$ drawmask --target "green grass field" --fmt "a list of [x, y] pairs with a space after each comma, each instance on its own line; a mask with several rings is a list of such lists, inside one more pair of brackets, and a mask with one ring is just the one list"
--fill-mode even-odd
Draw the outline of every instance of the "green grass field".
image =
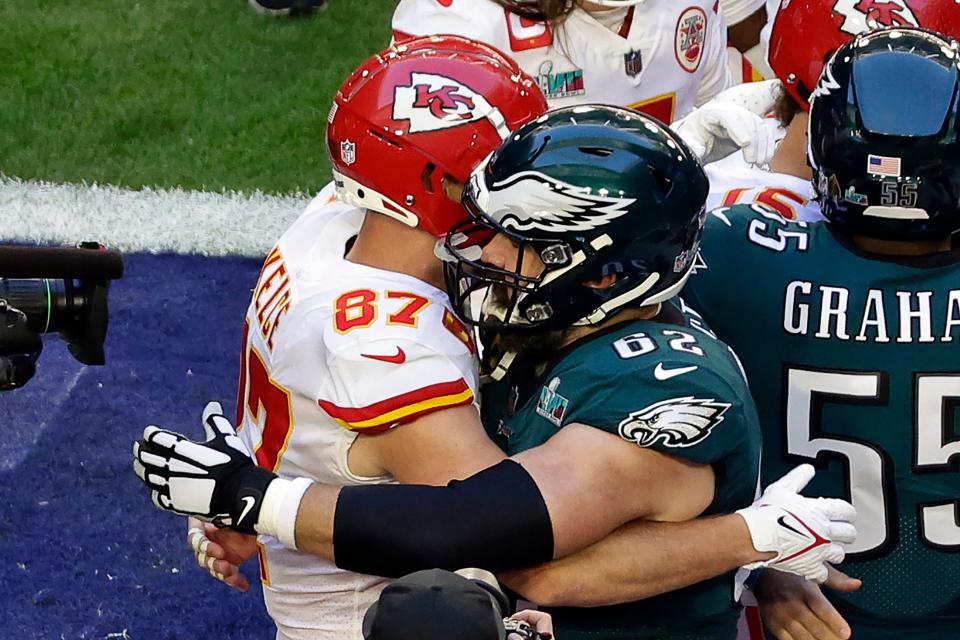
[[243, 0], [162, 0], [150, 3], [130, 0], [46, 0], [31, 2], [0, 2], [0, 174], [58, 182], [101, 182], [130, 187], [178, 185], [188, 189], [262, 191], [275, 193], [312, 192], [327, 181], [329, 169], [323, 136], [326, 117], [335, 88], [361, 59], [388, 44], [393, 0], [331, 0], [329, 9], [308, 19], [271, 18], [255, 14]]

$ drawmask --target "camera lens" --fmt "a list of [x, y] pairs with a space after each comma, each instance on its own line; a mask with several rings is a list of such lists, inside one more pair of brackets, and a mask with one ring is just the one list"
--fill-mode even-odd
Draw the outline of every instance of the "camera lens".
[[45, 333], [63, 330], [72, 324], [82, 313], [85, 303], [85, 297], [81, 288], [74, 287], [70, 281], [55, 279], [0, 279], [0, 299], [6, 300], [8, 305], [22, 311], [27, 317], [27, 328], [38, 333]]

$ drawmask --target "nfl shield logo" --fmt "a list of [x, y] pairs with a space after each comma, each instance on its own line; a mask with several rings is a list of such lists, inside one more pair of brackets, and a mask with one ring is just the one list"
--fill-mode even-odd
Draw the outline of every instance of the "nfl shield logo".
[[635, 77], [643, 70], [642, 56], [640, 51], [630, 51], [624, 55], [624, 64], [626, 73], [631, 77]]
[[343, 140], [340, 145], [340, 150], [341, 160], [347, 165], [352, 165], [356, 160], [356, 144], [348, 140]]

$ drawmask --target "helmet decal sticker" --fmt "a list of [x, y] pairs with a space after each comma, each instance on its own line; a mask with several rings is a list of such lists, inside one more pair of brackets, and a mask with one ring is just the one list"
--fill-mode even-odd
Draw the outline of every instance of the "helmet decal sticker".
[[845, 17], [841, 30], [851, 35], [855, 35], [881, 27], [921, 26], [905, 0], [837, 0], [833, 10]]
[[343, 140], [340, 144], [340, 153], [341, 159], [345, 165], [352, 165], [356, 160], [356, 144], [349, 140]]
[[481, 95], [455, 79], [440, 75], [414, 72], [411, 76], [411, 85], [396, 86], [394, 97], [393, 118], [399, 121], [409, 121], [409, 133], [413, 134], [440, 130], [459, 126], [486, 118], [496, 121], [494, 114], [498, 111]]
[[816, 88], [810, 95], [810, 103], [818, 96], [830, 95], [832, 91], [841, 88], [834, 76], [833, 65], [827, 64]]
[[880, 176], [901, 177], [901, 167], [902, 163], [901, 158], [868, 154], [866, 170], [868, 174]]
[[636, 199], [622, 196], [611, 196], [600, 191], [595, 194], [591, 189], [567, 184], [536, 171], [525, 171], [514, 175], [487, 190], [480, 180], [473, 180], [470, 188], [475, 190], [476, 200], [483, 210], [505, 228], [520, 231], [535, 229], [551, 232], [582, 231], [598, 228], [626, 214]]

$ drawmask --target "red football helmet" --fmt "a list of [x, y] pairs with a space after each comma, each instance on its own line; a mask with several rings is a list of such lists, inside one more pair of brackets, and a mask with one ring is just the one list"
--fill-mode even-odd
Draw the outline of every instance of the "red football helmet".
[[413, 39], [394, 46], [368, 59], [344, 82], [336, 96], [328, 118], [327, 140], [338, 196], [346, 203], [388, 215], [441, 238], [467, 215], [461, 205], [447, 198], [441, 181], [447, 175], [465, 185], [473, 169], [503, 141], [511, 131], [547, 110], [547, 104], [535, 81], [499, 51], [487, 45], [455, 36], [436, 36]]
[[775, 20], [770, 40], [768, 59], [771, 67], [789, 92], [805, 109], [809, 109], [808, 97], [816, 86], [826, 61], [834, 51], [860, 33], [873, 29], [896, 26], [918, 26], [956, 38], [960, 36], [960, 6], [956, 2], [941, 0], [783, 0]]

